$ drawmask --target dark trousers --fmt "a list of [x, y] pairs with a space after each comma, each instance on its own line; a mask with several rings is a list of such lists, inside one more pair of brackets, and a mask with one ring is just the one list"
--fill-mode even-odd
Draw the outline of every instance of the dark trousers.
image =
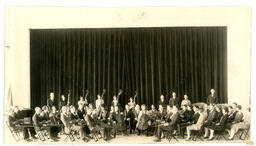
[[161, 136], [162, 132], [167, 131], [171, 131], [174, 129], [172, 128], [174, 127], [170, 126], [159, 125], [157, 128], [157, 134], [156, 135], [158, 139], [161, 139]]
[[31, 137], [33, 137], [34, 138], [36, 133], [34, 128], [30, 127], [32, 128], [23, 128], [23, 135], [24, 139], [28, 139], [29, 137], [29, 133], [30, 131]]

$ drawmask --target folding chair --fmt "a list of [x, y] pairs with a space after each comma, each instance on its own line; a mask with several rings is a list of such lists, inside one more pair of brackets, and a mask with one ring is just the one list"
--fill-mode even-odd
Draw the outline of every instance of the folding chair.
[[203, 134], [204, 130], [203, 132], [204, 128], [203, 126], [198, 130], [192, 130], [191, 133], [192, 140], [195, 141], [198, 139], [201, 139], [199, 140], [204, 141], [203, 137], [202, 139]]
[[17, 129], [11, 128], [7, 121], [6, 120], [6, 124], [11, 133], [13, 138], [14, 138], [16, 142], [20, 140], [21, 139], [20, 136], [19, 132], [21, 132]]
[[71, 141], [71, 142], [75, 141], [74, 134], [75, 132], [72, 130], [71, 129], [69, 133], [64, 132], [64, 135], [66, 135], [66, 138], [64, 139], [65, 143], [69, 138]]
[[175, 139], [178, 143], [178, 139], [175, 137], [176, 135], [172, 133], [176, 132], [174, 133], [178, 134], [177, 129], [174, 129], [170, 131], [168, 130], [163, 131], [163, 133], [165, 137], [169, 142], [173, 139]]
[[222, 138], [226, 140], [227, 140], [226, 135], [228, 135], [227, 131], [224, 129], [220, 129], [222, 130], [216, 130], [214, 131], [216, 136], [216, 139], [219, 140]]
[[[239, 130], [235, 135], [235, 137], [237, 137], [242, 140], [246, 140], [245, 139], [249, 140], [250, 138], [250, 125], [248, 128], [244, 129], [239, 129]], [[244, 137], [244, 138], [241, 137], [245, 136]]]

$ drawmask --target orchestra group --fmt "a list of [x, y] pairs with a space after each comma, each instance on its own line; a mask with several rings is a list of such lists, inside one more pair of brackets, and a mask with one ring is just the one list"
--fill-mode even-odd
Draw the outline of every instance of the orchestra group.
[[[184, 95], [184, 99], [181, 100], [177, 97], [175, 92], [172, 92], [172, 96], [168, 99], [161, 95], [157, 106], [153, 105], [148, 106], [144, 104], [140, 105], [135, 103], [134, 97], [131, 97], [123, 109], [119, 102], [119, 98], [120, 92], [114, 97], [110, 108], [105, 107], [102, 95], [97, 95], [97, 100], [93, 103], [88, 103], [86, 96], [80, 98], [76, 105], [71, 105], [64, 95], [62, 95], [59, 104], [56, 104], [54, 93], [50, 93], [50, 97], [47, 101], [47, 104], [41, 108], [36, 106], [32, 121], [32, 126], [23, 127], [22, 130], [24, 139], [30, 141], [31, 139], [44, 141], [46, 139], [50, 139], [53, 141], [59, 141], [61, 133], [65, 135], [73, 141], [76, 139], [81, 139], [85, 142], [92, 140], [97, 141], [102, 138], [106, 141], [113, 139], [119, 134], [126, 136], [132, 134], [152, 136], [156, 137], [153, 141], [158, 142], [169, 134], [173, 135], [177, 134], [177, 127], [181, 127], [179, 133], [187, 134], [185, 140], [190, 140], [194, 131], [203, 130], [203, 138], [209, 140], [213, 140], [215, 136], [215, 131], [224, 130], [228, 132], [228, 139], [232, 140], [239, 129], [248, 129], [250, 126], [250, 108], [246, 108], [246, 110], [242, 110], [242, 107], [236, 103], [226, 106], [222, 106], [217, 103], [217, 98], [214, 89], [211, 89], [208, 97], [207, 98], [207, 103], [199, 105], [190, 102], [188, 95]], [[10, 113], [8, 119], [8, 124], [12, 130], [19, 128], [19, 120], [17, 117], [19, 114], [19, 110], [18, 106], [15, 106], [10, 109]]]

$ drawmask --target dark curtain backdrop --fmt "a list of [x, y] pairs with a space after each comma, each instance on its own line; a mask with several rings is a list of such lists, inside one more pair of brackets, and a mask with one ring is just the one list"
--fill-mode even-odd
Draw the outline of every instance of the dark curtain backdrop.
[[140, 104], [157, 104], [160, 95], [163, 93], [168, 101], [172, 90], [176, 92], [178, 97], [183, 98], [184, 93], [188, 95], [192, 102], [204, 102], [211, 88], [216, 89], [219, 102], [223, 103], [227, 101], [227, 27], [162, 27], [160, 28], [101, 28], [79, 29], [34, 29], [30, 30], [30, 47], [31, 107], [40, 106], [45, 105], [50, 92], [54, 92], [57, 101], [62, 93], [67, 97], [68, 90], [71, 90], [71, 103], [76, 105], [80, 95], [82, 95], [84, 89], [89, 89], [89, 100], [94, 103], [97, 94], [101, 94], [103, 89], [107, 89], [104, 98], [106, 105], [110, 106], [113, 96], [117, 94], [118, 89], [123, 89], [124, 93], [120, 98], [120, 103], [123, 105], [128, 102], [129, 97], [134, 96], [134, 91], [138, 91], [138, 95], [136, 102]]

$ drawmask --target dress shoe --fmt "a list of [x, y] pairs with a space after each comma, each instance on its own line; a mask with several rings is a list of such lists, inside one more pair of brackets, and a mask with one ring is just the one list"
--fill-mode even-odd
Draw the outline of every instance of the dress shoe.
[[155, 139], [154, 142], [161, 142], [161, 139]]

